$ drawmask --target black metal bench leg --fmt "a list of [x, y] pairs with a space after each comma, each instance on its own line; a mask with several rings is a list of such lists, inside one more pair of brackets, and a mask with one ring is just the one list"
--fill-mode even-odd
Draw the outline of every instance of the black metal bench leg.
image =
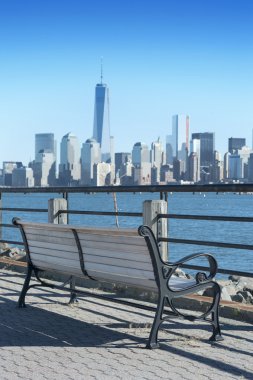
[[160, 296], [159, 295], [159, 299], [155, 317], [153, 323], [150, 333], [149, 339], [147, 344], [145, 348], [152, 349], [160, 347], [157, 341], [158, 335], [158, 331], [160, 326], [163, 321], [162, 317], [164, 308], [164, 302], [165, 298]]
[[25, 281], [23, 285], [23, 287], [19, 297], [18, 303], [18, 307], [21, 308], [25, 307], [25, 297], [27, 292], [29, 288], [29, 284], [30, 282], [33, 269], [31, 265], [28, 264], [27, 271], [27, 273]]
[[72, 275], [70, 278], [70, 287], [71, 291], [69, 303], [70, 305], [78, 302], [77, 295], [75, 291], [75, 279]]
[[219, 303], [221, 294], [221, 290], [219, 285], [216, 282], [214, 285], [215, 296], [214, 294], [214, 302], [212, 314], [212, 321], [213, 333], [211, 337], [210, 336], [209, 341], [221, 341], [224, 339], [221, 334], [221, 331], [219, 321]]

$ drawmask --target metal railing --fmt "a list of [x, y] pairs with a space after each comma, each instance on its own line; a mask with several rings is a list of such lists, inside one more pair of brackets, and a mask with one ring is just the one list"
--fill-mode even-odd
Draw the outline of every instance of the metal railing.
[[[234, 193], [244, 193], [248, 192], [253, 193], [253, 184], [216, 184], [214, 185], [166, 185], [144, 186], [117, 186], [95, 187], [60, 187], [38, 188], [0, 188], [0, 201], [2, 193], [21, 193], [25, 194], [32, 193], [45, 193], [60, 194], [67, 200], [70, 193], [83, 193], [87, 194], [98, 193], [159, 193], [159, 198], [167, 200], [167, 194], [172, 192], [205, 193], [211, 192], [216, 193], [223, 193], [227, 192]], [[183, 244], [238, 249], [253, 251], [253, 244], [248, 244], [228, 243], [222, 242], [175, 238], [171, 237], [159, 237], [157, 242], [164, 242], [176, 244]], [[221, 216], [199, 215], [167, 214], [158, 214], [157, 219], [168, 219], [199, 220], [233, 222], [253, 222], [253, 217], [233, 217]], [[114, 212], [100, 211], [62, 210], [58, 213], [69, 214], [114, 216], [141, 217], [144, 215], [140, 212]], [[47, 213], [49, 210], [42, 208], [36, 208], [0, 207], [0, 214], [3, 211], [11, 212], [15, 211], [22, 212], [30, 212]], [[251, 272], [219, 268], [218, 273], [225, 274], [229, 274], [248, 277], [253, 277], [253, 273]], [[0, 243], [6, 243], [14, 245], [23, 245], [22, 241], [8, 240], [0, 239]], [[206, 270], [206, 267], [193, 265], [185, 265], [182, 267], [191, 269]], [[17, 228], [11, 224], [2, 224], [0, 216], [0, 227]]]
[[[188, 239], [174, 238], [158, 237], [157, 241], [170, 243], [203, 246], [222, 248], [236, 249], [245, 250], [249, 250], [253, 251], [253, 245], [246, 244], [230, 243], [221, 242], [213, 241], [208, 241]], [[157, 216], [158, 220], [166, 218], [167, 219], [201, 220], [214, 221], [237, 222], [253, 222], [253, 218], [249, 217], [230, 217], [220, 216], [198, 215], [169, 214], [158, 214]], [[226, 269], [219, 268], [217, 272], [222, 274], [239, 275], [237, 276], [253, 277], [253, 272], [238, 271]], [[201, 266], [184, 265], [184, 268], [192, 269], [205, 270], [208, 268]]]

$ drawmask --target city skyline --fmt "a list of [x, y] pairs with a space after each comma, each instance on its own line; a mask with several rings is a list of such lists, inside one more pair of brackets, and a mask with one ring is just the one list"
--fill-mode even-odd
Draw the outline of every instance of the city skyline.
[[139, 1], [134, 4], [109, 0], [106, 4], [101, 0], [94, 4], [75, 0], [47, 1], [4, 1], [0, 2], [0, 34], [1, 38], [0, 61], [0, 125], [4, 133], [0, 143], [0, 162], [8, 160], [28, 162], [33, 158], [32, 146], [35, 133], [53, 132], [58, 143], [66, 132], [71, 131], [83, 142], [92, 137], [94, 110], [94, 85], [98, 83], [100, 71], [100, 57], [103, 56], [104, 79], [110, 88], [110, 106], [111, 134], [115, 139], [115, 152], [128, 151], [139, 140], [149, 145], [159, 137], [164, 143], [171, 130], [171, 117], [175, 114], [190, 115], [190, 133], [215, 132], [216, 149], [223, 154], [227, 149], [227, 139], [232, 136], [246, 138], [248, 146], [252, 146], [251, 96], [253, 81], [252, 75], [253, 57], [251, 46], [253, 3], [247, 0], [238, 1], [186, 1], [180, 0], [176, 3], [168, 1]]

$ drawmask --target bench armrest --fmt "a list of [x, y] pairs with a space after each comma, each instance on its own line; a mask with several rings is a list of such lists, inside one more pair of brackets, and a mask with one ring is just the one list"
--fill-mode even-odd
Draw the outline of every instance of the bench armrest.
[[210, 254], [206, 253], [197, 253], [186, 256], [178, 261], [173, 263], [167, 263], [168, 266], [173, 268], [172, 271], [171, 276], [176, 270], [176, 269], [180, 267], [185, 263], [196, 258], [201, 257], [205, 257], [207, 260], [209, 264], [209, 275], [207, 276], [206, 277], [205, 273], [199, 272], [196, 275], [196, 279], [197, 283], [202, 282], [204, 282], [212, 280], [215, 276], [217, 272], [218, 267], [216, 259]]

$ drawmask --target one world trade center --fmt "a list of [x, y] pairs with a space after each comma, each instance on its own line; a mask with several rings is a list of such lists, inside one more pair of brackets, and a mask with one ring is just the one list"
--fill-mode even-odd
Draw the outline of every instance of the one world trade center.
[[103, 83], [103, 79], [102, 66], [101, 67], [101, 83], [97, 84], [95, 88], [95, 96], [94, 115], [93, 138], [100, 144], [102, 156], [102, 160], [106, 162], [111, 162], [111, 150], [110, 135], [109, 100], [109, 90], [106, 84]]

